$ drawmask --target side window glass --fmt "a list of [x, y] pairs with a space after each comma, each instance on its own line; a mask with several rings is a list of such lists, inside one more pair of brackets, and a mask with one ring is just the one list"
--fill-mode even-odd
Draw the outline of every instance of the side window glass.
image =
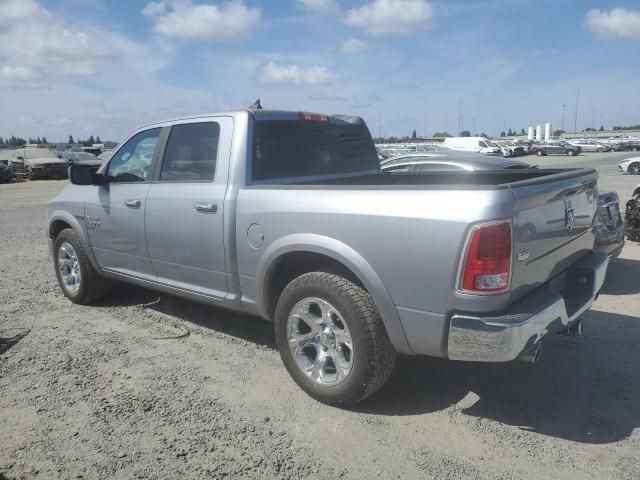
[[144, 182], [149, 178], [151, 171], [151, 165], [156, 144], [162, 128], [155, 128], [138, 133], [127, 142], [111, 159], [107, 168], [107, 175], [111, 182]]
[[215, 173], [220, 132], [220, 124], [213, 122], [202, 122], [176, 125], [172, 127], [165, 151], [160, 176], [160, 181], [181, 181], [185, 182], [196, 181], [213, 181]]

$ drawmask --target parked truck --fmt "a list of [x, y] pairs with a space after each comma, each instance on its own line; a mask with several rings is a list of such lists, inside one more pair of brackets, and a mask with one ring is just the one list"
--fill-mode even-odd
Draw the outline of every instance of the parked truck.
[[592, 169], [547, 170], [534, 169], [389, 175], [381, 172], [375, 147], [365, 122], [359, 117], [250, 109], [181, 119], [144, 126], [124, 140], [99, 170], [82, 164], [69, 167], [71, 184], [47, 205], [49, 240], [56, 274], [63, 293], [75, 304], [98, 302], [113, 281], [123, 281], [273, 321], [278, 351], [291, 377], [308, 394], [325, 403], [345, 406], [359, 402], [380, 388], [392, 373], [397, 353], [481, 362], [536, 361], [542, 344], [555, 332], [580, 333], [582, 315], [591, 307], [603, 283], [608, 263], [608, 255], [595, 251], [592, 223], [597, 207], [597, 173]]

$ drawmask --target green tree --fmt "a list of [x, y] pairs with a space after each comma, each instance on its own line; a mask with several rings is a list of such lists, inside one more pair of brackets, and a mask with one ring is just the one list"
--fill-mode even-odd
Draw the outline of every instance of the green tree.
[[555, 137], [559, 137], [566, 132], [563, 130], [558, 129], [553, 132], [553, 136]]
[[515, 133], [511, 130], [513, 129], [509, 128], [507, 134], [507, 136], [513, 136]]
[[602, 124], [599, 130], [600, 131], [604, 131], [605, 130], [603, 125]]
[[3, 139], [4, 138], [0, 137], [0, 145], [4, 145], [5, 144]]
[[433, 137], [451, 137], [451, 136], [448, 132], [444, 131], [445, 132], [435, 132], [433, 135]]
[[469, 130], [464, 130], [460, 132], [460, 136], [463, 137], [471, 137], [471, 134]]
[[502, 131], [501, 131], [500, 135], [501, 137], [505, 137], [506, 136], [506, 132], [504, 130]]
[[99, 136], [97, 136], [96, 139], [96, 143], [100, 143], [98, 144], [102, 143], [102, 142]]
[[48, 142], [47, 138], [43, 136], [42, 139], [42, 143], [44, 144], [48, 144]]
[[75, 143], [73, 138], [70, 134], [68, 141], [69, 144], [73, 144]]
[[522, 128], [520, 132], [520, 135], [525, 135], [527, 134], [524, 128]]
[[483, 137], [488, 138], [488, 136], [485, 132], [481, 132], [479, 136]]
[[414, 139], [418, 138], [417, 137], [417, 133], [415, 129], [414, 129], [412, 133], [412, 134], [411, 138]]

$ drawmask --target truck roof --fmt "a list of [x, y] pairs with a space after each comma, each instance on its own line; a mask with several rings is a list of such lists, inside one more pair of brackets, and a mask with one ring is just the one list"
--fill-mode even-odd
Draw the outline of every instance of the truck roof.
[[[161, 125], [174, 122], [188, 120], [224, 115], [234, 116], [247, 113], [252, 114], [256, 120], [300, 120], [300, 113], [309, 113], [304, 111], [271, 110], [261, 109], [242, 109], [236, 110], [213, 112], [174, 118], [148, 124], [139, 127], [138, 130], [156, 125]], [[356, 116], [319, 114], [314, 112], [313, 115], [324, 115], [328, 117], [337, 117], [344, 121], [351, 123], [358, 123], [362, 122], [361, 117]]]

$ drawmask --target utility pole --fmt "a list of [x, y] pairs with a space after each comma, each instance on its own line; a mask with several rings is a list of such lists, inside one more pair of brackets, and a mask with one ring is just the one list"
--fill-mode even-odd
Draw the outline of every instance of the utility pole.
[[459, 99], [458, 118], [458, 134], [459, 136], [462, 130], [461, 115], [461, 99]]
[[595, 115], [596, 109], [594, 106], [592, 113], [592, 124], [591, 128], [593, 129], [594, 138], [596, 137], [595, 128]]
[[379, 112], [379, 123], [378, 136], [380, 142], [382, 138], [382, 114], [383, 113]]
[[564, 132], [565, 113], [566, 105], [567, 104], [563, 104], [562, 107], [562, 122], [561, 131]]
[[577, 133], [577, 124], [579, 104], [580, 90], [579, 88], [577, 91], [576, 104], [574, 122], [574, 137]]
[[427, 115], [425, 112], [424, 127], [424, 137], [425, 139], [428, 138], [427, 123]]
[[463, 129], [464, 131], [464, 116], [465, 115], [461, 114], [461, 128], [460, 133], [461, 133]]
[[476, 120], [474, 117], [472, 120], [473, 126], [473, 130], [472, 135], [475, 135], [476, 131]]

